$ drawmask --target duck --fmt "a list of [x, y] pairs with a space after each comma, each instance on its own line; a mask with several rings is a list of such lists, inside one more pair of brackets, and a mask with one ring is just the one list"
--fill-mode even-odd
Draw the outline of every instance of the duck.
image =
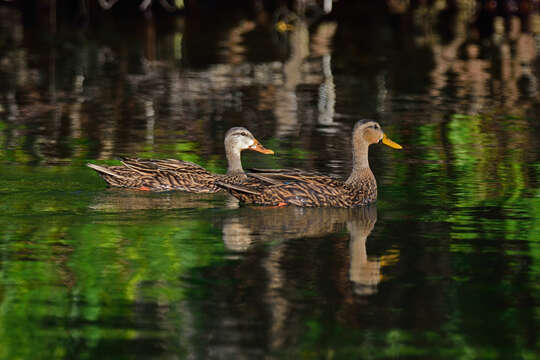
[[258, 180], [248, 184], [233, 184], [217, 181], [216, 185], [225, 189], [232, 195], [242, 202], [249, 204], [276, 206], [294, 205], [300, 207], [328, 207], [349, 208], [368, 205], [375, 202], [377, 198], [377, 182], [369, 166], [368, 155], [369, 145], [382, 143], [395, 149], [402, 149], [402, 146], [389, 139], [378, 122], [367, 119], [357, 121], [353, 129], [352, 136], [352, 170], [347, 180], [342, 180], [314, 172], [307, 172], [295, 169], [290, 171], [265, 171], [261, 169], [247, 175]]
[[103, 166], [90, 163], [86, 165], [96, 171], [110, 186], [150, 191], [168, 191], [177, 190], [195, 193], [215, 193], [223, 189], [215, 184], [218, 180], [224, 184], [240, 184], [254, 182], [260, 183], [261, 179], [255, 180], [248, 178], [242, 167], [241, 160], [241, 151], [250, 150], [265, 154], [274, 154], [273, 150], [265, 148], [253, 135], [250, 131], [243, 127], [233, 127], [226, 132], [224, 142], [228, 168], [226, 174], [214, 174], [199, 165], [192, 162], [173, 159], [153, 159], [123, 158], [120, 166]]

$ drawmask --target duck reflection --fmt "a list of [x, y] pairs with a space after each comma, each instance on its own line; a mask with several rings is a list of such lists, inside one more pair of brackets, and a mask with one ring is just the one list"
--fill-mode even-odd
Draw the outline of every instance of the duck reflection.
[[[222, 238], [225, 246], [232, 254], [228, 257], [241, 259], [243, 255], [248, 256], [263, 244], [273, 243], [263, 265], [271, 281], [281, 277], [281, 257], [287, 252], [291, 245], [287, 240], [317, 238], [332, 238], [340, 249], [338, 255], [346, 263], [349, 285], [342, 284], [358, 295], [368, 295], [376, 293], [378, 285], [382, 279], [381, 268], [386, 264], [395, 263], [396, 255], [389, 254], [378, 257], [368, 256], [366, 242], [377, 221], [377, 210], [375, 205], [367, 207], [349, 209], [327, 208], [308, 208], [290, 207], [280, 208], [258, 207], [239, 207], [237, 202], [227, 202], [226, 194], [198, 194], [178, 192], [154, 193], [146, 193], [121, 189], [109, 189], [97, 195], [89, 208], [99, 211], [117, 212], [149, 210], [196, 209], [221, 208], [224, 206], [230, 209], [224, 212], [214, 213], [210, 222], [222, 229]], [[343, 240], [343, 231], [348, 231], [350, 237], [347, 247]]]
[[369, 259], [367, 254], [366, 245], [367, 238], [373, 229], [377, 219], [376, 207], [370, 207], [361, 212], [361, 216], [355, 217], [346, 224], [351, 237], [349, 244], [350, 255], [349, 278], [354, 287], [354, 293], [361, 295], [368, 295], [376, 292], [377, 286], [381, 279], [381, 268], [379, 259]]
[[222, 235], [225, 246], [233, 254], [229, 268], [220, 270], [219, 277], [236, 279], [236, 286], [223, 290], [227, 295], [227, 313], [234, 313], [237, 308], [244, 309], [246, 304], [250, 304], [249, 321], [242, 311], [237, 312], [237, 318], [227, 318], [227, 324], [253, 324], [253, 319], [267, 324], [268, 332], [263, 342], [273, 351], [281, 351], [295, 338], [302, 322], [302, 316], [307, 310], [306, 303], [325, 308], [330, 302], [335, 309], [346, 312], [364, 302], [370, 301], [377, 292], [378, 285], [383, 278], [381, 274], [388, 256], [368, 256], [366, 243], [377, 221], [377, 207], [373, 205], [368, 207], [349, 209], [323, 208], [296, 208], [239, 207], [222, 220]]
[[211, 208], [223, 206], [225, 195], [221, 196], [218, 194], [206, 194], [178, 192], [171, 192], [155, 193], [132, 190], [110, 188], [98, 193], [89, 207], [95, 210], [104, 211], [110, 211], [114, 212], [119, 211], [154, 210], [166, 210], [199, 208]]
[[[220, 210], [200, 210], [199, 215], [203, 222], [221, 230], [224, 244], [228, 251], [215, 254], [215, 265], [196, 266], [182, 274], [182, 284], [190, 289], [174, 309], [181, 314], [183, 334], [190, 333], [186, 347], [193, 346], [191, 352], [208, 351], [206, 355], [219, 351], [231, 358], [240, 359], [256, 358], [262, 348], [277, 352], [284, 350], [304, 331], [305, 317], [311, 315], [314, 307], [324, 312], [332, 312], [332, 316], [347, 317], [360, 311], [363, 303], [379, 300], [376, 296], [384, 268], [386, 254], [371, 257], [366, 244], [377, 223], [377, 210], [375, 206], [351, 209], [313, 208], [286, 207], [282, 208], [250, 207], [243, 206], [232, 209], [223, 209], [227, 198], [218, 194], [148, 193], [111, 189], [98, 195], [94, 202], [93, 208], [119, 212], [135, 210], [175, 209], [208, 207], [216, 207]], [[171, 329], [178, 327], [175, 316], [167, 314], [163, 316], [164, 327]], [[205, 300], [201, 302], [200, 294], [204, 294]], [[194, 344], [205, 344], [200, 347]]]
[[387, 263], [378, 258], [368, 257], [366, 246], [367, 239], [374, 227], [377, 220], [377, 212], [376, 205], [372, 206], [352, 209], [316, 208], [305, 208], [291, 207], [283, 208], [249, 207], [239, 209], [231, 216], [223, 220], [222, 234], [224, 243], [228, 250], [235, 252], [246, 252], [259, 243], [266, 241], [278, 241], [277, 245], [273, 247], [264, 266], [269, 273], [271, 282], [281, 277], [279, 267], [281, 254], [287, 246], [283, 241], [288, 239], [315, 238], [326, 236], [347, 229], [350, 235], [349, 248], [348, 254], [344, 254], [349, 260], [348, 278], [352, 285], [354, 294], [367, 295], [376, 293], [378, 283], [382, 280], [381, 265]]

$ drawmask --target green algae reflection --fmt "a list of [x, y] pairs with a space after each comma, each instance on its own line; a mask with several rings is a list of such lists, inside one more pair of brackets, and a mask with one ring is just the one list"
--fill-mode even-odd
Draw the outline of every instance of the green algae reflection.
[[[0, 214], [2, 266], [0, 272], [0, 358], [13, 359], [36, 358], [85, 358], [90, 359], [102, 357], [92, 351], [106, 339], [117, 341], [124, 346], [114, 347], [118, 350], [139, 338], [165, 339], [171, 336], [151, 322], [160, 319], [137, 319], [138, 307], [148, 303], [165, 307], [169, 304], [181, 302], [185, 296], [186, 287], [182, 285], [188, 271], [192, 278], [194, 269], [220, 261], [223, 247], [218, 230], [202, 216], [187, 216], [183, 212], [200, 210], [180, 209], [175, 213], [158, 210], [117, 211], [96, 207], [97, 190], [102, 191], [101, 184], [93, 181], [88, 170], [77, 167], [31, 168], [4, 166], [0, 189], [3, 194]], [[27, 176], [28, 181], [21, 181], [21, 176]]]

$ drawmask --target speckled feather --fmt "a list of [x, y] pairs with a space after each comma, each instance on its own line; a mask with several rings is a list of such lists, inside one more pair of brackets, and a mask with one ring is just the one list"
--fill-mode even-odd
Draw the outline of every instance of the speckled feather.
[[132, 188], [146, 188], [155, 191], [163, 191], [178, 190], [202, 193], [213, 193], [221, 190], [215, 183], [217, 176], [198, 165], [190, 162], [173, 159], [155, 160], [146, 160], [142, 159], [124, 158], [121, 166], [102, 167], [95, 165], [89, 164], [89, 166], [96, 170], [109, 185], [117, 187]]
[[386, 137], [379, 124], [371, 120], [361, 120], [355, 124], [352, 137], [353, 161], [352, 173], [346, 181], [336, 179], [315, 173], [310, 173], [295, 169], [289, 170], [276, 170], [264, 172], [264, 170], [254, 169], [254, 173], [247, 175], [259, 181], [256, 185], [236, 184], [228, 184], [218, 180], [216, 184], [226, 189], [234, 196], [246, 203], [264, 205], [294, 205], [302, 207], [342, 207], [347, 208], [367, 205], [376, 201], [377, 197], [377, 186], [375, 178], [369, 167], [368, 156], [369, 145], [381, 142], [391, 147], [398, 149], [402, 148], [399, 144], [395, 143]]
[[225, 184], [241, 184], [254, 185], [260, 182], [248, 179], [242, 174], [213, 174], [202, 167], [194, 163], [174, 159], [152, 160], [126, 158], [122, 160], [123, 165], [106, 167], [90, 164], [93, 169], [110, 185], [115, 187], [132, 188], [136, 189], [145, 188], [154, 191], [168, 191], [177, 190], [198, 193], [213, 193], [223, 190], [214, 183], [218, 180]]
[[156, 160], [146, 159], [124, 158], [121, 166], [113, 166], [107, 167], [88, 163], [87, 166], [97, 171], [108, 184], [115, 187], [133, 188], [142, 190], [161, 191], [179, 190], [197, 193], [215, 193], [222, 189], [215, 184], [218, 180], [226, 184], [245, 184], [252, 185], [256, 180], [248, 179], [242, 168], [240, 156], [241, 151], [249, 149], [266, 154], [273, 154], [273, 151], [263, 147], [248, 130], [242, 127], [233, 127], [226, 132], [224, 141], [228, 164], [227, 174], [213, 174], [195, 163], [173, 159]]
[[257, 174], [259, 180], [267, 176], [274, 180], [278, 180], [282, 183], [269, 185], [261, 180], [256, 185], [238, 185], [218, 181], [217, 185], [224, 187], [234, 196], [246, 203], [264, 205], [290, 204], [302, 207], [341, 207], [345, 208], [366, 205], [375, 201], [377, 197], [377, 187], [375, 179], [370, 170], [366, 168], [367, 172], [361, 179], [353, 184], [348, 184], [335, 178], [308, 172], [286, 173], [263, 173]]

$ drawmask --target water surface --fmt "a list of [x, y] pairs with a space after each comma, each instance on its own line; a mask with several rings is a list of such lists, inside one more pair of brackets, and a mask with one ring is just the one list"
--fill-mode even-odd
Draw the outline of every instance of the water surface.
[[[336, 2], [331, 16], [291, 20], [291, 32], [277, 32], [271, 10], [232, 10], [220, 16], [209, 8], [199, 14], [143, 16], [133, 11], [131, 20], [116, 21], [120, 8], [104, 14], [94, 7], [86, 27], [60, 11], [54, 24], [46, 13], [0, 6], [0, 44], [0, 358], [11, 359], [185, 359], [391, 359], [534, 359], [540, 357], [540, 185], [538, 51], [537, 13], [496, 18], [490, 13], [422, 6], [400, 9], [395, 1], [381, 8]], [[247, 126], [264, 145], [275, 150], [278, 156], [244, 153], [244, 167], [299, 167], [345, 178], [350, 170], [350, 133], [355, 121], [367, 117], [377, 119], [391, 138], [405, 146], [401, 152], [377, 144], [370, 148], [370, 162], [380, 187], [377, 205], [358, 209], [324, 209], [244, 207], [225, 194], [150, 193], [110, 188], [84, 163], [116, 164], [122, 155], [192, 160], [215, 172], [225, 172], [223, 133], [231, 126]], [[481, 17], [492, 29], [486, 33]]]

